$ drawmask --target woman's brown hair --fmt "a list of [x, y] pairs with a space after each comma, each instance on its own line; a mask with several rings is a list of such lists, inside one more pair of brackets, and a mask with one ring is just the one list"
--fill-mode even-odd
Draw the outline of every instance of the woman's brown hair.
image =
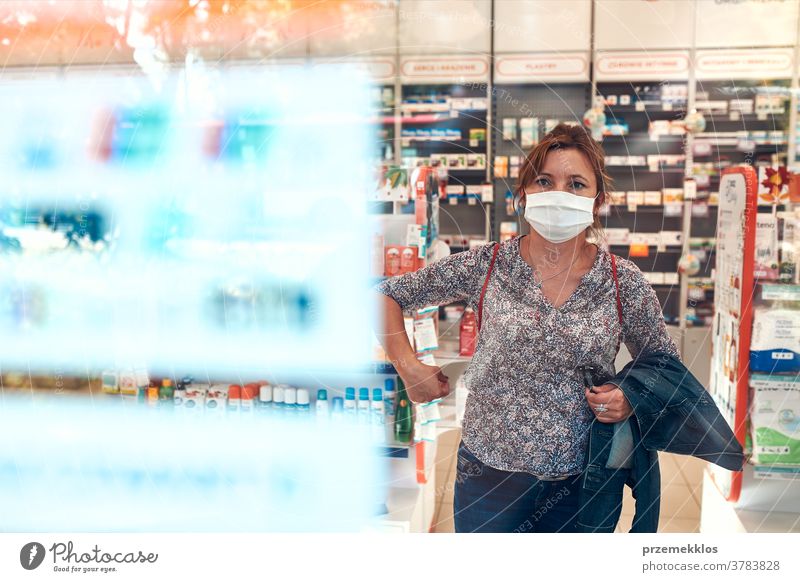
[[601, 235], [602, 229], [598, 214], [599, 209], [607, 202], [612, 185], [612, 181], [605, 168], [604, 153], [602, 147], [583, 126], [559, 123], [528, 153], [520, 169], [515, 195], [518, 207], [522, 207], [526, 194], [524, 189], [529, 188], [543, 168], [547, 154], [556, 149], [577, 149], [585, 155], [594, 171], [597, 187], [597, 197], [595, 198], [593, 231], [595, 235]]

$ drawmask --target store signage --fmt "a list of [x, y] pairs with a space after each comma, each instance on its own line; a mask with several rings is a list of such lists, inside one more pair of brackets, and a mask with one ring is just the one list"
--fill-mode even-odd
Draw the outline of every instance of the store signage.
[[469, 56], [433, 56], [403, 57], [400, 65], [401, 81], [405, 83], [432, 84], [447, 82], [459, 83], [468, 81], [477, 82], [487, 82], [489, 78], [489, 57], [485, 55], [471, 55]]
[[735, 50], [731, 49], [719, 50], [698, 50], [695, 61], [695, 66], [697, 78], [703, 80], [736, 79], [764, 79], [791, 78], [793, 69], [793, 49], [787, 48], [765, 48], [759, 49]]
[[689, 51], [652, 51], [636, 52], [626, 51], [600, 52], [596, 54], [594, 66], [595, 81], [612, 81], [616, 80], [635, 81], [658, 80], [684, 80], [688, 78], [689, 66]]
[[373, 80], [380, 83], [393, 83], [395, 78], [397, 69], [395, 59], [391, 57], [377, 57], [373, 58], [314, 58], [311, 66], [332, 64], [337, 65], [344, 65], [357, 68], [367, 74]]
[[587, 82], [589, 78], [589, 60], [588, 53], [582, 52], [574, 53], [523, 53], [496, 55], [495, 60], [495, 73], [494, 80], [496, 84], [536, 82]]

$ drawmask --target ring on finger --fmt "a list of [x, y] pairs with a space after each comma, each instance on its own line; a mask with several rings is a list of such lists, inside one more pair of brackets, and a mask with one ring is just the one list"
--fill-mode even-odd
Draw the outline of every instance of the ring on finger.
[[608, 411], [607, 405], [602, 403], [595, 407], [595, 411], [599, 414], [603, 413]]

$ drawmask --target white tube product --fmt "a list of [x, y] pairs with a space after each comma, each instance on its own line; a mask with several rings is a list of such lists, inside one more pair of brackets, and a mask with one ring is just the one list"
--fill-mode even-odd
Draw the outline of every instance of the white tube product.
[[277, 385], [273, 387], [273, 398], [271, 412], [278, 416], [284, 413], [283, 412], [285, 389], [283, 385]]
[[343, 417], [346, 422], [355, 424], [357, 412], [356, 408], [355, 389], [354, 387], [347, 387], [345, 393], [345, 398], [343, 404]]
[[284, 412], [287, 414], [292, 415], [297, 412], [297, 388], [290, 386], [286, 386], [284, 390]]
[[316, 408], [316, 418], [319, 420], [325, 421], [329, 419], [329, 405], [327, 391], [326, 389], [319, 389], [317, 393]]
[[386, 439], [385, 428], [385, 405], [383, 397], [383, 391], [379, 388], [375, 388], [373, 391], [373, 395], [371, 403], [372, 423], [372, 430], [375, 442], [379, 444], [385, 443]]
[[272, 386], [268, 384], [264, 385], [261, 385], [259, 389], [259, 411], [262, 412], [268, 411], [272, 406], [272, 401], [273, 397]]
[[310, 414], [310, 396], [308, 390], [304, 388], [297, 389], [297, 402], [296, 407], [299, 415], [306, 419]]
[[369, 389], [365, 387], [359, 388], [359, 394], [357, 406], [358, 424], [363, 425], [371, 424], [372, 420], [371, 417], [370, 406]]

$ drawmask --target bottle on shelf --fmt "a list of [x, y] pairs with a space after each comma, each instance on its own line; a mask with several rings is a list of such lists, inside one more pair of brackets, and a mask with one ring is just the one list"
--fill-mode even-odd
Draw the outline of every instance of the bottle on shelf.
[[229, 386], [228, 390], [228, 394], [227, 413], [238, 413], [241, 408], [241, 399], [242, 389], [241, 385], [234, 384]]
[[460, 346], [459, 355], [464, 356], [471, 356], [474, 354], [477, 337], [477, 324], [475, 314], [471, 307], [467, 307], [462, 316], [460, 325], [459, 342]]
[[147, 404], [154, 407], [158, 405], [159, 395], [160, 390], [158, 381], [154, 379], [149, 383], [147, 390]]
[[171, 379], [166, 378], [161, 381], [163, 382], [159, 391], [159, 398], [161, 405], [166, 404], [174, 404], [174, 386]]
[[310, 406], [310, 396], [308, 390], [304, 388], [298, 388], [297, 391], [297, 402], [296, 406], [298, 415], [306, 420], [310, 415], [311, 411]]
[[373, 432], [376, 443], [381, 444], [385, 442], [385, 406], [383, 392], [382, 388], [374, 388], [372, 397], [371, 406]]
[[284, 390], [284, 414], [291, 416], [294, 416], [297, 412], [297, 388], [292, 386], [287, 385]]
[[395, 415], [394, 430], [395, 440], [401, 443], [410, 444], [413, 426], [413, 417], [411, 403], [408, 397], [405, 386], [401, 378], [398, 375], [397, 380], [398, 391], [397, 389], [397, 406]]
[[326, 389], [319, 389], [317, 393], [316, 406], [316, 418], [320, 420], [328, 420], [329, 414], [329, 405], [327, 391]]
[[359, 396], [357, 406], [358, 423], [362, 425], [371, 424], [370, 401], [369, 388], [365, 387], [361, 387], [359, 390]]
[[331, 413], [330, 417], [333, 422], [340, 423], [344, 422], [344, 401], [342, 397], [334, 397], [332, 400], [331, 409]]
[[387, 378], [384, 382], [384, 401], [385, 415], [390, 418], [394, 416], [395, 412], [396, 403], [395, 380], [392, 378]]
[[252, 414], [255, 408], [256, 398], [259, 392], [259, 385], [255, 383], [250, 383], [243, 386], [241, 396], [241, 409], [242, 413]]
[[271, 412], [273, 414], [276, 416], [282, 416], [284, 408], [285, 386], [280, 384], [273, 387], [273, 398]]
[[345, 391], [345, 396], [343, 404], [343, 416], [345, 421], [355, 423], [357, 414], [356, 406], [355, 389], [354, 387], [347, 387]]
[[271, 385], [267, 384], [262, 384], [259, 388], [259, 411], [263, 413], [269, 411], [272, 407], [273, 389]]

